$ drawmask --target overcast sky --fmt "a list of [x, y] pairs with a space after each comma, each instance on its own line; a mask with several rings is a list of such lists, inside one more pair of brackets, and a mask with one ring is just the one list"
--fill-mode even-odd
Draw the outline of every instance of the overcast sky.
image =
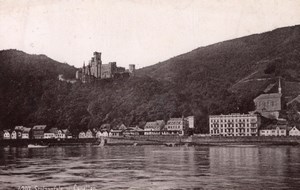
[[0, 49], [18, 49], [33, 54], [45, 54], [55, 60], [68, 63], [77, 67], [82, 66], [83, 61], [88, 62], [94, 51], [102, 52], [102, 62], [116, 61], [118, 65], [128, 67], [128, 64], [136, 64], [137, 68], [148, 66], [194, 49], [198, 47], [251, 34], [265, 32], [276, 28], [300, 24], [300, 0], [98, 0], [41, 0], [37, 1], [7, 0], [0, 0]]

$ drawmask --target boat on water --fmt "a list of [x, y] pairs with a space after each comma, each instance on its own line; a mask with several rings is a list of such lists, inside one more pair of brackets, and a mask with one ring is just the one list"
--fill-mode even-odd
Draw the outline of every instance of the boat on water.
[[30, 144], [29, 143], [28, 148], [45, 148], [49, 146], [47, 145], [38, 145]]

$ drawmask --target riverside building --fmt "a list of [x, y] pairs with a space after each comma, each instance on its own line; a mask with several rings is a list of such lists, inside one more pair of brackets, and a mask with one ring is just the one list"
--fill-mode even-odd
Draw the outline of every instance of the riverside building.
[[209, 125], [210, 135], [213, 136], [257, 136], [258, 134], [258, 129], [260, 122], [259, 117], [255, 114], [243, 114], [233, 113], [235, 114], [223, 115], [210, 115], [209, 118]]

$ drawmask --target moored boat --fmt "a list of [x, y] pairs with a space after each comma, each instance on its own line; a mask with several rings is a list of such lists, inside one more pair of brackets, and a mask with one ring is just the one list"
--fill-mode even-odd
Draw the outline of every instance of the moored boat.
[[45, 148], [49, 146], [47, 145], [38, 145], [30, 144], [29, 143], [28, 148]]

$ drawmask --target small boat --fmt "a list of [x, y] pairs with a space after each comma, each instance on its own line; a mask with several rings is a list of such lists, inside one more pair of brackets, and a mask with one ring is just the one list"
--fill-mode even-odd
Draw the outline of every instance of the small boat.
[[36, 145], [30, 144], [29, 143], [28, 148], [45, 148], [49, 146], [47, 145]]

